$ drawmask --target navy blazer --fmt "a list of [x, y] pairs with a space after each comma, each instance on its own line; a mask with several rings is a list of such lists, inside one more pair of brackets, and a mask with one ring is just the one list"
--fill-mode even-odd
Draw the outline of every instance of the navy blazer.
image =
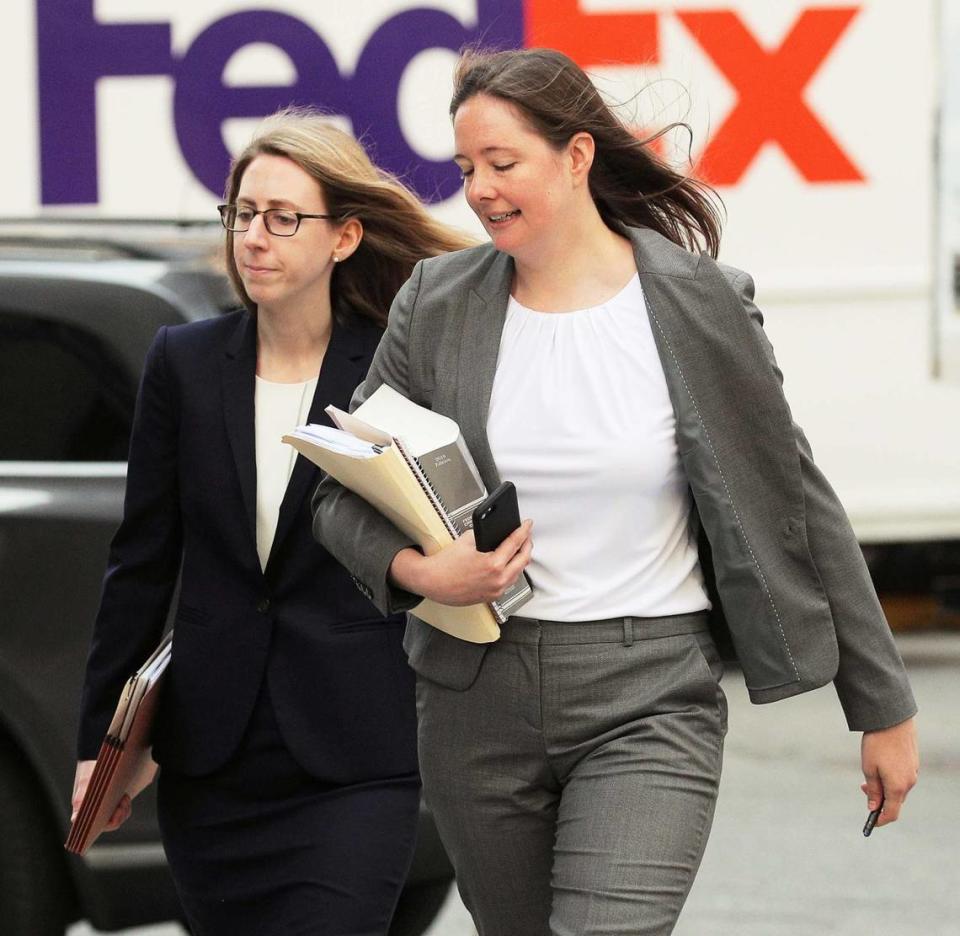
[[[160, 329], [148, 353], [134, 417], [123, 520], [112, 542], [91, 649], [82, 701], [79, 758], [95, 757], [126, 679], [160, 641], [180, 571], [172, 659], [161, 701], [154, 747], [157, 762], [189, 775], [204, 775], [223, 765], [238, 747], [265, 677], [280, 730], [295, 759], [314, 776], [333, 783], [350, 783], [416, 771], [414, 680], [402, 650], [403, 616], [383, 617], [356, 588], [349, 575], [312, 536], [308, 494], [319, 479], [318, 469], [298, 455], [281, 507], [275, 538], [265, 570], [261, 570], [255, 538], [256, 482], [254, 423], [256, 324], [247, 311], [220, 318]], [[331, 403], [346, 410], [353, 391], [365, 375], [382, 332], [370, 322], [335, 323], [319, 377], [308, 421], [330, 424], [323, 407]]]

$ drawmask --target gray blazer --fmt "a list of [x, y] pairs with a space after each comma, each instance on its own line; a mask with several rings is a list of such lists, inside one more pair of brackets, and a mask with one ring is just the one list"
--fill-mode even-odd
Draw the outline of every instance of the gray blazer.
[[[649, 229], [630, 229], [636, 262], [675, 414], [679, 452], [712, 557], [703, 562], [715, 580], [714, 605], [721, 607], [753, 702], [764, 703], [792, 696], [834, 681], [850, 729], [867, 730], [889, 726], [910, 717], [916, 709], [910, 686], [853, 532], [839, 500], [813, 461], [807, 439], [794, 423], [782, 390], [782, 378], [753, 300], [754, 284], [747, 274], [686, 251]], [[485, 426], [513, 271], [513, 260], [487, 244], [419, 263], [392, 305], [389, 324], [366, 379], [352, 399], [354, 409], [384, 382], [418, 403], [456, 419], [489, 491], [500, 482]], [[318, 486], [313, 499], [315, 537], [353, 573], [359, 587], [384, 614], [413, 607], [420, 598], [391, 585], [387, 575], [392, 558], [411, 541], [366, 503], [328, 478]], [[486, 647], [453, 639], [409, 614], [405, 642], [410, 664], [422, 676], [454, 689], [466, 689], [476, 678]]]

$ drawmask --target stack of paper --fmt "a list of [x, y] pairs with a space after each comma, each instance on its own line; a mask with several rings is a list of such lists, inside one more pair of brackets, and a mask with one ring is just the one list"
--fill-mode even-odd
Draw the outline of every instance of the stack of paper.
[[[300, 427], [282, 439], [350, 490], [361, 496], [421, 547], [426, 555], [433, 555], [472, 526], [472, 509], [483, 500], [487, 492], [455, 421], [415, 404], [384, 384], [351, 415], [330, 405], [326, 410], [339, 431], [314, 425]], [[453, 608], [425, 599], [411, 613], [448, 634], [473, 642], [490, 642], [499, 638], [499, 625], [533, 595], [528, 580], [523, 576], [495, 603]]]

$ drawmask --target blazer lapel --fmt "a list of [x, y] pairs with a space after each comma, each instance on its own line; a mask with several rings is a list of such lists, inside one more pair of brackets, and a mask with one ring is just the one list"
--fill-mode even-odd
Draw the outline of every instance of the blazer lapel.
[[[335, 319], [330, 342], [324, 357], [307, 421], [332, 427], [333, 423], [325, 412], [325, 407], [332, 403], [346, 409], [354, 390], [365, 374], [372, 349], [361, 333], [342, 326]], [[270, 563], [301, 509], [306, 495], [318, 479], [318, 469], [308, 460], [298, 454], [279, 512], [278, 522], [267, 565]]]
[[[741, 502], [756, 497], [758, 489], [779, 479], [782, 489], [800, 493], [799, 468], [791, 416], [774, 372], [742, 304], [717, 264], [705, 255], [697, 261], [649, 230], [633, 228], [630, 232], [649, 317], [677, 419], [678, 439], [682, 450], [706, 445], [716, 459], [713, 444], [723, 439], [726, 484], [730, 491], [742, 484]], [[734, 466], [735, 453], [749, 451], [750, 458]], [[711, 441], [707, 427], [717, 439]]]
[[252, 315], [245, 314], [228, 344], [222, 370], [223, 409], [228, 437], [237, 471], [252, 544], [256, 544], [256, 468], [254, 414], [254, 399], [256, 360], [256, 325]]
[[497, 254], [488, 272], [468, 297], [462, 334], [457, 381], [457, 420], [465, 440], [488, 490], [492, 490], [501, 482], [488, 441], [486, 430], [490, 400], [513, 275], [513, 261], [507, 254]]

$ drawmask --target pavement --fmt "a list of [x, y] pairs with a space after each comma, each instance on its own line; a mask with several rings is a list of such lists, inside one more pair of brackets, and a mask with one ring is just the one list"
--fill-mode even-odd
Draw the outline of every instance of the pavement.
[[[673, 936], [960, 936], [960, 632], [898, 633], [897, 641], [909, 671], [920, 710], [921, 777], [898, 822], [864, 838], [861, 832], [866, 813], [859, 768], [859, 735], [848, 732], [831, 686], [771, 705], [751, 706], [738, 671], [730, 670], [722, 681], [731, 709], [721, 790], [712, 834], [698, 877]], [[476, 936], [470, 917], [454, 892], [426, 936]], [[127, 932], [131, 936], [183, 936], [181, 928], [172, 925]], [[70, 928], [67, 936], [95, 936], [85, 923]]]
[[859, 734], [848, 732], [831, 686], [769, 706], [750, 706], [738, 673], [724, 680], [731, 710], [723, 779], [714, 828], [701, 870], [674, 936], [958, 936], [960, 932], [960, 807], [960, 634], [906, 634], [897, 638], [917, 696], [922, 776], [903, 809], [901, 822], [877, 830], [866, 840], [861, 830], [866, 815], [859, 766]]

